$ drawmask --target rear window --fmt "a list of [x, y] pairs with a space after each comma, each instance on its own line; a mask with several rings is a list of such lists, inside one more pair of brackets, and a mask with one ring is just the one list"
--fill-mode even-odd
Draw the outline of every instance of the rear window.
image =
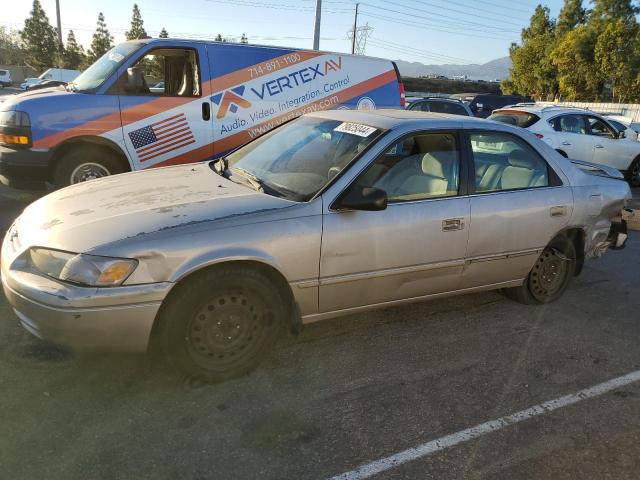
[[432, 101], [430, 103], [430, 111], [433, 112], [450, 114], [461, 115], [468, 115], [465, 109], [460, 105], [452, 102]]
[[528, 128], [537, 122], [541, 118], [531, 112], [515, 111], [498, 111], [493, 113], [488, 119], [524, 128]]
[[5, 70], [0, 70], [0, 75], [4, 76], [5, 75], [7, 74], [7, 71]]

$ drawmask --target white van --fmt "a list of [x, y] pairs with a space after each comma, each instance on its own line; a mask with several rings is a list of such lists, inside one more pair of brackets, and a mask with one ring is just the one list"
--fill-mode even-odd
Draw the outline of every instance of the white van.
[[8, 70], [4, 69], [0, 69], [0, 88], [4, 88], [6, 86], [11, 86], [12, 82], [11, 76], [11, 72]]
[[50, 68], [36, 78], [28, 78], [19, 86], [23, 90], [28, 90], [32, 86], [44, 81], [51, 80], [61, 81], [67, 83], [73, 81], [81, 72], [77, 70], [53, 68]]

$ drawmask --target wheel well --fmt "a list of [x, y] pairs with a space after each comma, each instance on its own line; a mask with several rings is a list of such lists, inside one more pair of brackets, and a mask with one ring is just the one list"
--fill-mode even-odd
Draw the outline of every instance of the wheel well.
[[123, 151], [114, 143], [102, 137], [76, 137], [76, 138], [68, 140], [57, 147], [54, 151], [50, 165], [49, 174], [51, 176], [57, 167], [64, 154], [72, 150], [79, 148], [85, 148], [89, 147], [94, 148], [99, 148], [114, 153], [119, 160], [125, 171], [130, 171], [131, 167], [129, 162]]
[[269, 278], [272, 284], [280, 293], [287, 303], [287, 309], [289, 314], [291, 330], [295, 333], [299, 332], [301, 327], [301, 319], [299, 311], [289, 284], [284, 276], [275, 268], [263, 262], [251, 260], [235, 260], [214, 264], [194, 271], [179, 280], [164, 300], [154, 322], [151, 335], [153, 337], [157, 333], [158, 319], [161, 315], [161, 311], [166, 304], [168, 299], [176, 295], [179, 295], [182, 289], [187, 287], [189, 280], [205, 272], [215, 271], [217, 269], [238, 267], [254, 269]]
[[576, 253], [576, 263], [575, 276], [578, 276], [581, 272], [584, 264], [585, 252], [584, 253], [585, 245], [585, 234], [582, 228], [577, 227], [575, 228], [570, 228], [562, 232], [564, 236], [570, 239], [574, 245]]
[[561, 155], [566, 158], [568, 158], [568, 155], [563, 150], [559, 149], [555, 150]]

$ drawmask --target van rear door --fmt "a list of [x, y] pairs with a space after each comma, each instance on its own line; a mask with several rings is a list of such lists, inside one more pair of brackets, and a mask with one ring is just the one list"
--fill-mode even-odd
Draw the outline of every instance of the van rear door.
[[136, 55], [120, 69], [117, 86], [119, 97], [124, 141], [134, 170], [160, 166], [201, 161], [212, 157], [212, 125], [209, 98], [209, 64], [206, 49], [203, 43], [175, 42], [152, 42], [139, 50]]

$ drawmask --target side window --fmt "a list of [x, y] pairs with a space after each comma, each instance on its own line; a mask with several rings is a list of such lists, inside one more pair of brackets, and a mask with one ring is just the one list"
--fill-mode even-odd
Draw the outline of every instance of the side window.
[[142, 95], [180, 97], [195, 97], [200, 96], [200, 75], [196, 52], [190, 49], [170, 48], [163, 48], [150, 51], [129, 69], [137, 78], [133, 86], [128, 86], [128, 75], [126, 71], [121, 80], [121, 90], [124, 95]]
[[612, 139], [616, 137], [615, 133], [610, 126], [600, 119], [596, 117], [589, 116], [587, 118], [589, 123], [590, 129], [591, 134], [601, 137], [612, 138]]
[[470, 135], [475, 171], [476, 193], [550, 186], [548, 165], [526, 142], [511, 135], [495, 132], [475, 133]]
[[587, 131], [583, 116], [572, 114], [567, 115], [562, 115], [551, 120], [550, 123], [552, 127], [555, 131], [568, 133], [581, 134], [586, 134]]
[[366, 170], [357, 181], [357, 186], [368, 187], [372, 186], [383, 190], [387, 193], [389, 202], [400, 202], [458, 195], [460, 168], [460, 151], [456, 135], [452, 133], [433, 133], [428, 134], [415, 135], [393, 145]]
[[418, 101], [420, 102], [415, 102], [411, 105], [410, 109], [412, 110], [421, 111], [430, 111], [429, 107], [428, 102], [422, 101]]

